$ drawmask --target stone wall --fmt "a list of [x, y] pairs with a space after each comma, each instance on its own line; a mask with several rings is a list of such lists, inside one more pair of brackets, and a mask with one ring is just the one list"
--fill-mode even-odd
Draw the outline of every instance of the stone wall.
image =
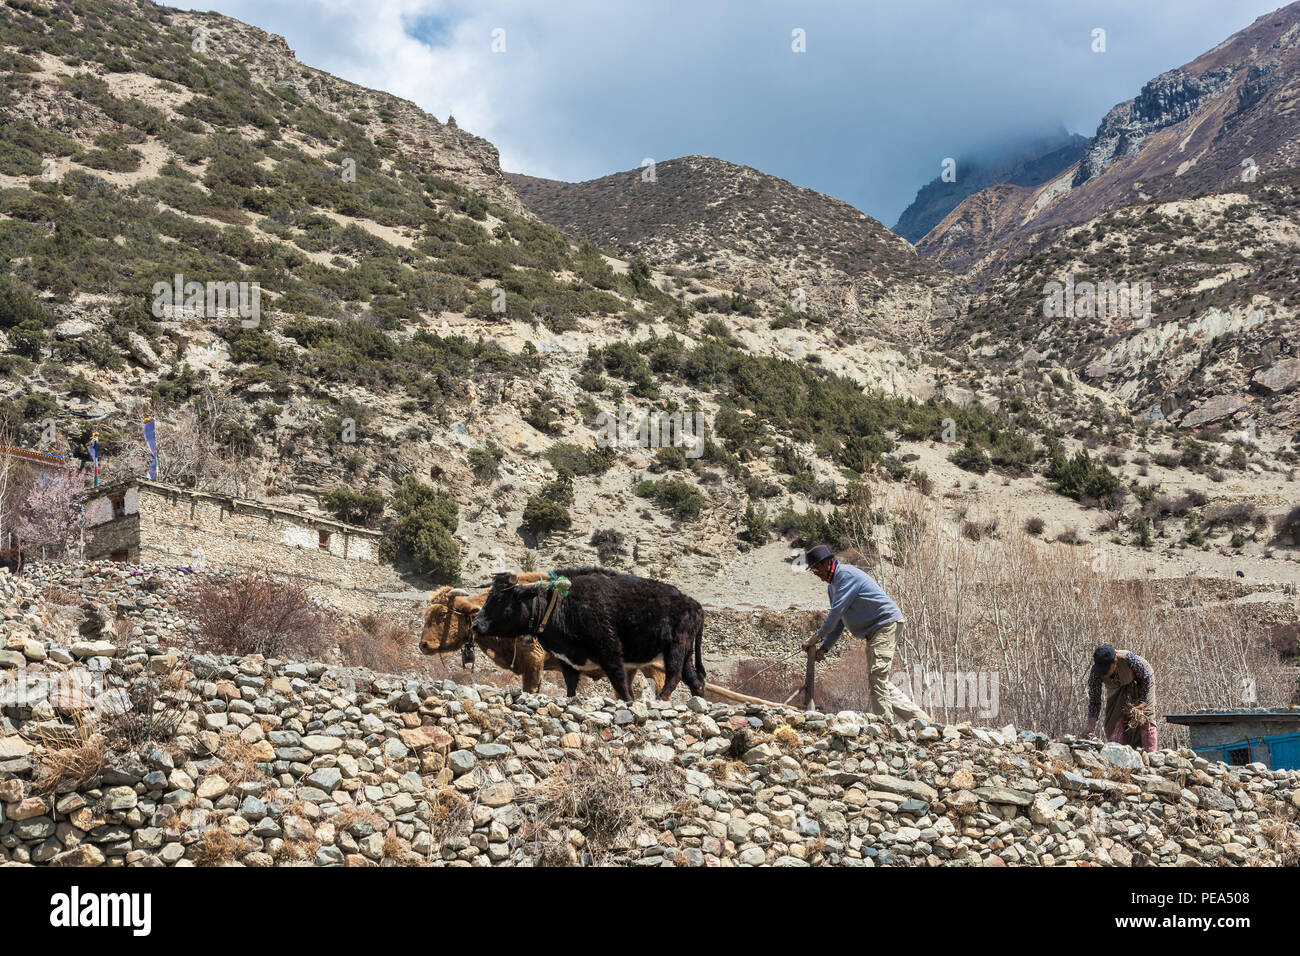
[[[1300, 772], [1226, 766], [1183, 750], [1144, 754], [1119, 745], [963, 724], [886, 727], [855, 711], [827, 714], [709, 703], [698, 698], [628, 703], [597, 697], [566, 699], [301, 662], [191, 654], [158, 644], [86, 640], [45, 606], [35, 584], [0, 572], [0, 617], [9, 627], [0, 656], [0, 863], [96, 866], [225, 865], [467, 866], [605, 863], [628, 866], [969, 866], [1296, 865], [1300, 860]], [[169, 682], [178, 720], [169, 741], [133, 744], [102, 700], [129, 699], [152, 681]], [[101, 764], [67, 759], [83, 741], [103, 748]]]
[[141, 480], [99, 489], [87, 505], [87, 560], [112, 557], [134, 563], [204, 569], [254, 570], [296, 575], [318, 600], [358, 613], [381, 610], [388, 604], [377, 595], [405, 588], [393, 569], [379, 560], [380, 533], [335, 521], [255, 502], [181, 489]]

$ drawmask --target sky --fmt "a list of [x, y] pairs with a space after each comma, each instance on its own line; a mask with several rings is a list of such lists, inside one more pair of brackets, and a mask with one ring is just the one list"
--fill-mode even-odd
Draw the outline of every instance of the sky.
[[842, 199], [891, 226], [921, 186], [939, 174], [945, 159], [997, 151], [1003, 144], [1060, 129], [1091, 135], [1109, 108], [1136, 95], [1146, 80], [1195, 58], [1281, 4], [1277, 0], [598, 0], [203, 0], [189, 9], [214, 10], [286, 37], [299, 61], [353, 82], [408, 98], [443, 122], [453, 114], [459, 126], [496, 144], [504, 170], [575, 182], [685, 155], [704, 154], [739, 163]]

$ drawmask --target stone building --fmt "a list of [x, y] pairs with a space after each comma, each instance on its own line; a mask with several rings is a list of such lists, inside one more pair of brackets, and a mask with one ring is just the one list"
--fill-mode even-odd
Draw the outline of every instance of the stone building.
[[380, 532], [269, 504], [206, 492], [192, 491], [141, 478], [133, 478], [89, 490], [85, 506], [85, 559], [107, 559], [137, 564], [189, 567], [199, 570], [260, 570], [295, 576], [316, 598], [357, 613], [380, 610], [386, 603], [382, 595], [405, 587], [392, 567], [379, 560]]
[[1300, 709], [1254, 709], [1234, 711], [1204, 711], [1187, 714], [1164, 715], [1167, 722], [1189, 726], [1191, 747], [1203, 757], [1236, 766], [1259, 762], [1272, 769], [1300, 769]]

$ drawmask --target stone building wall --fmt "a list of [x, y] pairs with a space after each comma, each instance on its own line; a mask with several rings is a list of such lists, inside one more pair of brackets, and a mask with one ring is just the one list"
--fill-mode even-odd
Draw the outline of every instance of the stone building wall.
[[86, 505], [87, 560], [106, 558], [145, 564], [186, 566], [198, 569], [261, 570], [294, 575], [319, 599], [357, 613], [382, 610], [388, 604], [377, 595], [405, 587], [391, 567], [379, 561], [380, 533], [327, 519], [256, 502], [185, 490], [142, 480], [100, 488]]
[[1190, 743], [1193, 748], [1224, 746], [1246, 740], [1300, 732], [1300, 724], [1295, 721], [1260, 721], [1235, 721], [1219, 723], [1199, 723], [1190, 725]]
[[1261, 720], [1226, 721], [1221, 723], [1196, 723], [1190, 725], [1190, 744], [1193, 748], [1228, 747], [1238, 744], [1245, 746], [1244, 742], [1249, 739], [1255, 742], [1251, 754], [1251, 759], [1263, 762], [1270, 767], [1274, 766], [1272, 747], [1260, 739], [1300, 733], [1300, 722], [1293, 720]]

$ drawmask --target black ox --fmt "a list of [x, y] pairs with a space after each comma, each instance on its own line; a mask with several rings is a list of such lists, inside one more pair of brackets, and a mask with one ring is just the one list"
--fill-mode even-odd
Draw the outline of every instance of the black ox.
[[696, 695], [703, 693], [705, 676], [702, 658], [703, 609], [699, 603], [669, 584], [597, 567], [585, 567], [556, 573], [570, 581], [569, 593], [558, 597], [544, 628], [540, 629], [553, 593], [544, 584], [518, 585], [516, 574], [496, 574], [486, 601], [472, 625], [473, 633], [517, 640], [535, 634], [545, 650], [560, 661], [568, 695], [574, 696], [580, 674], [603, 671], [622, 700], [631, 700], [627, 671], [652, 662], [663, 666], [666, 680], [658, 697], [666, 701], [682, 678]]

